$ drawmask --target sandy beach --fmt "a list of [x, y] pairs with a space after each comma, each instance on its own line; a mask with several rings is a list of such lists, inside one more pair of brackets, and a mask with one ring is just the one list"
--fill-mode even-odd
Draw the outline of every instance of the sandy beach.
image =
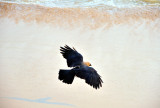
[[[104, 10], [95, 8], [53, 8], [30, 4], [21, 4], [0, 2], [0, 108], [67, 108], [71, 107], [82, 108], [160, 108], [160, 28], [160, 7], [149, 7], [119, 8], [108, 8]], [[96, 90], [85, 83], [85, 81], [78, 78], [75, 78], [72, 85], [65, 84], [58, 80], [58, 73], [59, 69], [68, 69], [65, 59], [61, 55], [59, 49], [60, 46], [64, 46], [65, 44], [76, 48], [84, 57], [84, 61], [90, 61], [92, 65], [98, 72], [101, 75], [104, 82], [102, 89]]]

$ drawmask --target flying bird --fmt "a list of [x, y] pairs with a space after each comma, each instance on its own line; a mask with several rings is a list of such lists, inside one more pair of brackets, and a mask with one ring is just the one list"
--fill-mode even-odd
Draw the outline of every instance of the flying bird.
[[93, 67], [90, 66], [92, 65], [88, 62], [83, 62], [83, 57], [79, 52], [78, 53], [74, 47], [72, 48], [68, 47], [70, 46], [65, 45], [64, 47], [60, 47], [60, 52], [64, 58], [65, 58], [67, 62], [67, 66], [73, 68], [71, 69], [60, 69], [59, 72], [59, 77], [57, 78], [63, 82], [68, 84], [72, 84], [73, 81], [75, 76], [79, 77], [80, 78], [85, 80], [85, 82], [94, 88], [97, 89], [101, 87], [102, 87], [102, 85], [103, 81], [102, 81], [101, 77]]

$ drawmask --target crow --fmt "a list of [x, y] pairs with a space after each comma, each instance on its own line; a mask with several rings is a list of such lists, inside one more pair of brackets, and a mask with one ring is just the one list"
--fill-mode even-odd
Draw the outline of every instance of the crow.
[[102, 87], [102, 85], [103, 81], [102, 81], [101, 77], [93, 67], [91, 67], [91, 63], [87, 62], [83, 62], [83, 57], [79, 52], [78, 53], [74, 47], [72, 48], [71, 48], [67, 45], [63, 46], [65, 47], [60, 47], [60, 52], [65, 59], [66, 59], [68, 67], [70, 67], [73, 69], [61, 69], [59, 70], [59, 74], [58, 79], [65, 83], [70, 84], [72, 84], [73, 81], [75, 76], [79, 77], [80, 78], [85, 80], [85, 82], [94, 88], [97, 89], [101, 87]]

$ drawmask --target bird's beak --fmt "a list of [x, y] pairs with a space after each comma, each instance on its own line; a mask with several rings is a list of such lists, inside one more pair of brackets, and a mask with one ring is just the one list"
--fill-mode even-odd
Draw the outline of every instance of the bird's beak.
[[87, 62], [82, 62], [85, 64], [83, 65], [90, 66], [91, 66], [91, 63]]

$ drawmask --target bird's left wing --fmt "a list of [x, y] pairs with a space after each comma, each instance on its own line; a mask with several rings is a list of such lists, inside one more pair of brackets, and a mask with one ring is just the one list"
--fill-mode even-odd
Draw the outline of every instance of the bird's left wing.
[[93, 87], [93, 88], [97, 89], [103, 86], [102, 85], [103, 82], [100, 75], [98, 74], [96, 70], [91, 67], [86, 66], [85, 68], [72, 69], [75, 71], [77, 77], [84, 79], [86, 83]]

